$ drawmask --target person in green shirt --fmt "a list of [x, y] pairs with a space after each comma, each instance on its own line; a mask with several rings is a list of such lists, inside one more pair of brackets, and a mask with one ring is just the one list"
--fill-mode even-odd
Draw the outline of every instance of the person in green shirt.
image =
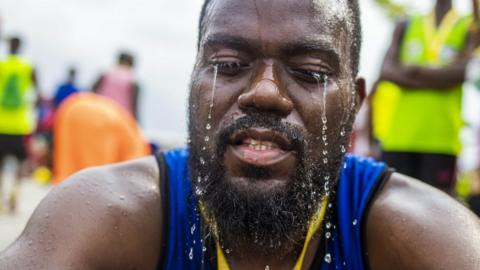
[[451, 0], [437, 0], [434, 10], [429, 15], [413, 15], [396, 25], [391, 45], [386, 55], [381, 71], [379, 82], [372, 98], [373, 135], [379, 141], [381, 150], [381, 159], [402, 173], [422, 180], [448, 193], [452, 193], [455, 182], [457, 156], [461, 148], [459, 133], [463, 123], [461, 116], [462, 84], [465, 78], [465, 71], [468, 60], [469, 32], [472, 20], [471, 16], [461, 16], [453, 9]]
[[[35, 127], [34, 114], [34, 102], [36, 87], [36, 78], [33, 66], [25, 59], [19, 55], [22, 43], [21, 39], [17, 37], [12, 37], [9, 41], [9, 55], [0, 62], [0, 171], [3, 167], [2, 164], [7, 156], [13, 156], [18, 162], [16, 179], [12, 189], [4, 192], [0, 189], [0, 208], [3, 208], [3, 193], [7, 194], [8, 208], [9, 212], [14, 212], [16, 207], [16, 199], [19, 187], [20, 174], [23, 161], [27, 158], [26, 141], [26, 137], [34, 132]], [[0, 177], [0, 188], [2, 184], [2, 180]]]

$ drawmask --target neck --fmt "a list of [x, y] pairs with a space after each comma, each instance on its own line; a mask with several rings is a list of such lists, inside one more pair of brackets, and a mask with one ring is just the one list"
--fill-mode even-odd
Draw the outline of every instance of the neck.
[[436, 5], [435, 7], [436, 23], [438, 26], [444, 17], [452, 7], [452, 5], [451, 1], [438, 0]]

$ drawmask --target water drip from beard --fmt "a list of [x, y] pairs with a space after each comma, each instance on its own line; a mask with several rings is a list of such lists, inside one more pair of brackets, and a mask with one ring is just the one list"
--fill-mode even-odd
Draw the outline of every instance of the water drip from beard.
[[[325, 165], [317, 151], [313, 151], [311, 155], [308, 154], [309, 142], [306, 140], [307, 136], [303, 130], [290, 124], [282, 122], [280, 117], [269, 114], [252, 112], [222, 128], [215, 136], [216, 150], [209, 149], [201, 152], [202, 138], [195, 130], [190, 130], [191, 145], [189, 165], [191, 172], [191, 179], [202, 179], [201, 183], [193, 180], [193, 185], [204, 190], [198, 197], [207, 210], [209, 216], [213, 218], [216, 224], [209, 224], [209, 220], [205, 221], [209, 227], [216, 226], [219, 239], [210, 240], [218, 240], [223, 247], [228, 249], [240, 256], [246, 252], [281, 257], [301, 247], [308, 228], [311, 215], [318, 209], [321, 199], [325, 193], [324, 188], [324, 179], [319, 175], [338, 175], [342, 155], [332, 155], [332, 161]], [[242, 193], [226, 179], [225, 166], [223, 160], [230, 136], [236, 132], [250, 127], [267, 128], [282, 134], [292, 142], [293, 150], [297, 152], [298, 164], [288, 184], [282, 189], [268, 195], [256, 196]], [[266, 172], [253, 167], [245, 171], [253, 178], [265, 178]], [[201, 165], [198, 157], [202, 154], [207, 154], [210, 158]]]

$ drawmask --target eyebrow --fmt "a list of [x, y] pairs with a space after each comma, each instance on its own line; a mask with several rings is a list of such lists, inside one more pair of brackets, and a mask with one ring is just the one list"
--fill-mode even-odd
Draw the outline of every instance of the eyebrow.
[[285, 55], [294, 56], [311, 54], [312, 55], [320, 55], [325, 56], [333, 62], [339, 64], [340, 58], [338, 50], [334, 48], [331, 44], [328, 44], [322, 41], [314, 40], [300, 40], [294, 42], [288, 43], [282, 47], [281, 51]]
[[204, 43], [204, 47], [225, 47], [249, 53], [253, 53], [254, 51], [259, 49], [260, 45], [256, 44], [255, 45], [255, 41], [240, 37], [227, 34], [216, 34], [208, 37]]
[[[337, 66], [339, 65], [340, 57], [338, 51], [330, 44], [325, 43], [327, 42], [316, 40], [298, 40], [286, 44], [281, 47], [280, 52], [284, 55], [290, 56], [309, 55], [321, 55], [327, 58]], [[205, 38], [204, 47], [225, 47], [244, 52], [253, 54], [260, 49], [260, 45], [258, 41], [228, 34], [215, 34]]]

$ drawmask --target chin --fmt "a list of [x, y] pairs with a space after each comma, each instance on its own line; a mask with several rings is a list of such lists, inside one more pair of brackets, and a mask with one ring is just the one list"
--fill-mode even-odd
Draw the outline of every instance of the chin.
[[282, 179], [259, 179], [247, 177], [226, 177], [224, 181], [227, 181], [242, 197], [249, 198], [263, 198], [278, 195], [286, 192], [289, 181]]

